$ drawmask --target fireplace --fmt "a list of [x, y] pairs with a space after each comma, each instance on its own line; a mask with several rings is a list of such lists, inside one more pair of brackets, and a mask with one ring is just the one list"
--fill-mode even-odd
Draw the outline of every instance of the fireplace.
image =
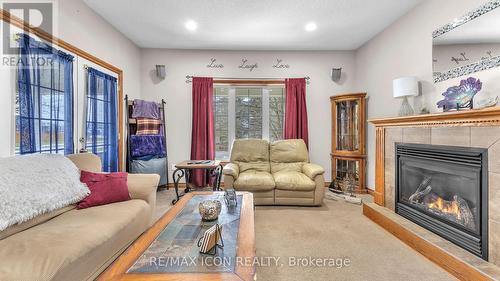
[[488, 261], [488, 233], [487, 202], [488, 198], [487, 163], [487, 149], [451, 146], [427, 145], [404, 143], [396, 143], [396, 178], [396, 212], [402, 216], [437, 234], [482, 258]]

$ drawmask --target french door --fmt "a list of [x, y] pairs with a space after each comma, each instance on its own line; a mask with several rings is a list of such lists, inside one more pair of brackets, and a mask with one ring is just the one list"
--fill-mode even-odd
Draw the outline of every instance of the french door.
[[79, 80], [84, 82], [79, 84], [80, 92], [85, 94], [78, 96], [78, 109], [81, 120], [78, 124], [79, 139], [78, 146], [80, 151], [86, 151], [96, 154], [101, 158], [103, 171], [110, 172], [118, 171], [119, 167], [118, 159], [118, 99], [116, 78], [116, 74], [105, 69], [84, 59], [79, 59], [79, 67], [84, 70], [79, 73]]

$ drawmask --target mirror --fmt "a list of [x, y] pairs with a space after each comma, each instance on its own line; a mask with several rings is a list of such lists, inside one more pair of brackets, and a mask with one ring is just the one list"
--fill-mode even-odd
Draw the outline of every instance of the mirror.
[[434, 82], [439, 82], [484, 70], [500, 66], [500, 8], [500, 1], [496, 0], [487, 3], [479, 8], [433, 32], [433, 64]]

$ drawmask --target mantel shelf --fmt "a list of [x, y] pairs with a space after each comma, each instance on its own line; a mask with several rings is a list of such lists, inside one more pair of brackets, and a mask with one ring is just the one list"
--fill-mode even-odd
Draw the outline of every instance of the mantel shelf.
[[418, 126], [483, 126], [500, 125], [500, 106], [496, 106], [488, 108], [476, 110], [469, 110], [448, 112], [409, 116], [371, 119], [367, 121], [378, 127], [394, 127], [401, 126], [399, 127]]

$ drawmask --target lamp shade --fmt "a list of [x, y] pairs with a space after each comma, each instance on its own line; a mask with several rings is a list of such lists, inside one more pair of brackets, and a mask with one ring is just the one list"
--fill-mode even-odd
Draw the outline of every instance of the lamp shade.
[[397, 98], [401, 97], [410, 96], [418, 96], [419, 92], [418, 85], [418, 81], [416, 77], [404, 77], [393, 80], [393, 97]]

